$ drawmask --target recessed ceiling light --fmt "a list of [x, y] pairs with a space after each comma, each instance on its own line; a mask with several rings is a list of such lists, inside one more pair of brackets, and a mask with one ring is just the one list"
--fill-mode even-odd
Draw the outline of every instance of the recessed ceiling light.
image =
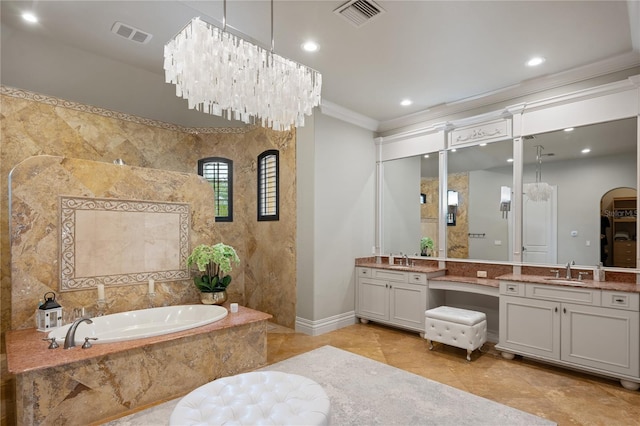
[[22, 18], [26, 21], [32, 23], [36, 23], [38, 22], [38, 18], [33, 13], [29, 12], [25, 12], [22, 14]]
[[455, 152], [458, 150], [454, 148], [450, 150], [452, 151], [450, 152]]
[[531, 67], [540, 65], [546, 61], [547, 60], [543, 57], [534, 57], [527, 61], [526, 65]]
[[478, 145], [482, 147], [487, 146], [487, 143], [481, 143]]
[[412, 101], [409, 99], [405, 99], [400, 102], [401, 107], [402, 106], [408, 106], [412, 104]]
[[586, 154], [592, 151], [591, 150], [590, 148], [584, 148], [586, 149], [583, 149], [582, 148], [581, 153]]
[[425, 154], [424, 157], [425, 158], [429, 158], [429, 154]]
[[570, 132], [574, 130], [574, 129], [575, 128], [572, 127], [564, 129], [565, 132]]
[[513, 158], [509, 158], [508, 160], [507, 158], [507, 162], [511, 163], [515, 160]]
[[316, 42], [312, 41], [308, 41], [304, 43], [301, 45], [302, 49], [308, 52], [314, 52], [318, 51], [320, 47]]

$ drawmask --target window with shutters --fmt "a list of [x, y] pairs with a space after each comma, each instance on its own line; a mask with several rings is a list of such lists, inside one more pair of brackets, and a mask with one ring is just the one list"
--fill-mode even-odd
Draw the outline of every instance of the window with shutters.
[[268, 150], [258, 156], [258, 198], [257, 202], [258, 210], [258, 221], [275, 221], [279, 220], [279, 154], [277, 150]]
[[229, 159], [217, 157], [210, 157], [198, 161], [198, 174], [202, 176], [211, 183], [214, 191], [215, 201], [215, 219], [219, 222], [233, 222], [233, 161]]

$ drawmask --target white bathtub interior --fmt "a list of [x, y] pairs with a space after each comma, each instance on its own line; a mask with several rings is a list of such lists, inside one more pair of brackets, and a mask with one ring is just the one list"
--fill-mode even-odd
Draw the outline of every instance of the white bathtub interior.
[[[75, 344], [82, 344], [87, 336], [98, 340], [92, 340], [92, 344], [100, 344], [126, 341], [167, 334], [198, 327], [218, 321], [227, 316], [228, 312], [225, 307], [217, 305], [180, 305], [174, 306], [161, 307], [118, 313], [91, 318], [92, 323], [83, 322], [78, 325], [75, 335]], [[47, 337], [51, 338], [55, 337], [57, 341], [63, 342], [71, 323], [50, 331]]]

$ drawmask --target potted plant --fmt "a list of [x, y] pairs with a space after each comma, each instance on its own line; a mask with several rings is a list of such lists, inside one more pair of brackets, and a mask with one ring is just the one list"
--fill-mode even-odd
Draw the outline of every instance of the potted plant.
[[221, 304], [225, 302], [227, 298], [226, 289], [230, 285], [232, 278], [229, 274], [232, 269], [232, 263], [239, 264], [240, 260], [234, 248], [223, 243], [218, 243], [214, 245], [208, 245], [202, 244], [194, 248], [192, 252], [187, 259], [187, 268], [195, 264], [200, 274], [194, 277], [194, 283], [196, 287], [201, 293], [201, 301], [205, 304]]
[[428, 237], [422, 237], [420, 243], [421, 255], [424, 256], [430, 256], [430, 253], [433, 251], [434, 247], [434, 242], [432, 238]]

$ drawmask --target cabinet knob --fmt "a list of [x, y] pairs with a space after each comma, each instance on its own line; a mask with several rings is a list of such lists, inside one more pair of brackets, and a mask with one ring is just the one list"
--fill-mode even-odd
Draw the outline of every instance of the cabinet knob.
[[558, 312], [558, 308], [557, 305], [554, 309], [555, 312]]

